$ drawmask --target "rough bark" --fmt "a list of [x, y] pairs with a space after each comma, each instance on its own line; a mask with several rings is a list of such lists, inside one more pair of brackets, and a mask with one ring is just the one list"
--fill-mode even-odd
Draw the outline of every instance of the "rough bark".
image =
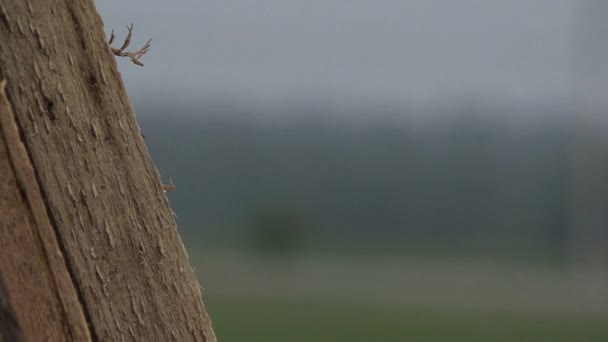
[[3, 316], [1, 320], [9, 325], [2, 324], [0, 335], [13, 336], [6, 341], [17, 339], [19, 324], [29, 341], [41, 336], [55, 340], [60, 339], [66, 335], [75, 340], [85, 340], [89, 338], [83, 313], [52, 227], [35, 177], [34, 170], [24, 147], [20, 140], [18, 129], [4, 90], [5, 81], [0, 81], [0, 174], [3, 180], [0, 184], [0, 207], [2, 215], [0, 223], [0, 281], [5, 279], [0, 286], [0, 310]]
[[92, 0], [73, 1], [5, 0], [0, 3], [0, 80], [6, 80], [4, 104], [0, 109], [0, 210], [2, 214], [0, 230], [0, 275], [4, 280], [6, 299], [26, 340], [58, 339], [73, 340], [216, 341], [203, 303], [201, 290], [190, 266], [158, 174], [148, 154], [113, 56], [107, 44], [102, 22]]

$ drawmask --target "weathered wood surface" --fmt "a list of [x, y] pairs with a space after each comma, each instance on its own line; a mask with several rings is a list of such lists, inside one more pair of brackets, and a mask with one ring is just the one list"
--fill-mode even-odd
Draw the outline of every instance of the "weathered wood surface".
[[[124, 340], [160, 341], [216, 341], [203, 303], [201, 290], [190, 266], [157, 171], [148, 154], [113, 56], [107, 44], [102, 22], [92, 0], [73, 1], [3, 0], [0, 4], [0, 80], [6, 80], [6, 98], [23, 151], [32, 169], [32, 179], [19, 180], [23, 175], [7, 156], [18, 147], [3, 134], [4, 144], [0, 144], [0, 210], [2, 214], [0, 236], [2, 248], [10, 248], [14, 254], [0, 250], [0, 275], [4, 280], [8, 301], [14, 310], [18, 325], [24, 331], [48, 332], [45, 325], [57, 327], [57, 339], [87, 340], [119, 341]], [[28, 306], [40, 314], [21, 316], [19, 307]], [[11, 131], [10, 118], [2, 121], [1, 132]], [[28, 189], [38, 196], [35, 204]], [[46, 223], [37, 220], [46, 215]]]
[[4, 90], [5, 81], [0, 81], [0, 174], [2, 178], [0, 185], [0, 206], [2, 214], [0, 222], [0, 312], [1, 330], [8, 331], [0, 335], [6, 335], [5, 340], [18, 340], [17, 336], [22, 336], [28, 340], [36, 340], [41, 337], [52, 340], [70, 339], [83, 341], [90, 340], [83, 312], [53, 229], [51, 225], [33, 169], [25, 148], [20, 139], [18, 129]]

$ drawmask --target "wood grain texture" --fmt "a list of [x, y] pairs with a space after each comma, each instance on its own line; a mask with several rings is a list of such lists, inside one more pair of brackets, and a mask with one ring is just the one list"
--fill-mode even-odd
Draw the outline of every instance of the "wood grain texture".
[[211, 324], [202, 301], [202, 294], [177, 231], [175, 220], [162, 187], [161, 180], [144, 144], [114, 58], [106, 41], [102, 22], [91, 0], [74, 1], [6, 0], [0, 3], [0, 79], [7, 79], [7, 98], [14, 111], [15, 121], [25, 150], [31, 161], [39, 188], [60, 248], [65, 256], [67, 268], [81, 302], [93, 340], [112, 341], [131, 340], [154, 341], [216, 341]]
[[[21, 335], [27, 340], [35, 341], [39, 339], [85, 341], [90, 339], [83, 311], [52, 226], [26, 150], [20, 139], [19, 133], [12, 110], [5, 95], [5, 81], [0, 81], [0, 176], [0, 206], [2, 213], [0, 224], [0, 276], [2, 280], [1, 288], [0, 309], [6, 317], [1, 320], [9, 324], [0, 329], [13, 331], [6, 334]], [[17, 333], [17, 326], [21, 327], [22, 333]], [[9, 322], [14, 319], [14, 324]], [[13, 336], [9, 340], [17, 338]]]

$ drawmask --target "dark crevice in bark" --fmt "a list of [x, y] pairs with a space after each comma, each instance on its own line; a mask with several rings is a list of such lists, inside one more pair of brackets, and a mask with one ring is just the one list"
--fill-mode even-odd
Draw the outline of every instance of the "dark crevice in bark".
[[23, 340], [21, 330], [16, 319], [12, 308], [9, 302], [7, 293], [6, 293], [2, 277], [0, 276], [0, 342], [10, 342], [8, 341], [20, 342]]

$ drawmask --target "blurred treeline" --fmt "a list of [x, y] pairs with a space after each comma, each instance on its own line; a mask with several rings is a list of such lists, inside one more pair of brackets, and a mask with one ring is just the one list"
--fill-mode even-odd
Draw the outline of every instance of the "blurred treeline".
[[381, 105], [364, 106], [285, 104], [272, 107], [239, 106], [210, 101], [209, 105], [201, 108], [143, 105], [138, 107], [138, 117], [150, 151], [163, 177], [172, 176], [178, 188], [169, 194], [181, 229], [186, 232], [200, 232], [208, 245], [241, 243], [283, 252], [299, 248], [375, 248], [384, 252], [416, 251], [416, 246], [433, 251], [516, 251], [561, 257], [567, 253], [569, 225], [569, 149], [571, 137], [568, 106], [503, 107], [497, 104], [461, 103], [422, 109]]

